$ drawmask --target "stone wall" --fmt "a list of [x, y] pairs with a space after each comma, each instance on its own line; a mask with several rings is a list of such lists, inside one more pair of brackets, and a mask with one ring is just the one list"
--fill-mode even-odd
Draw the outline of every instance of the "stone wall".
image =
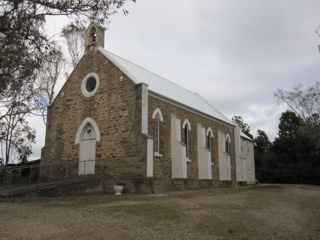
[[[92, 51], [85, 55], [74, 70], [53, 103], [48, 109], [46, 140], [45, 146], [42, 150], [42, 165], [77, 160], [79, 159], [79, 144], [75, 144], [75, 138], [79, 127], [84, 119], [88, 117], [92, 118], [98, 126], [102, 140], [96, 142], [96, 160], [107, 160], [107, 168], [105, 173], [108, 177], [133, 176], [137, 176], [141, 177], [145, 176], [145, 171], [146, 139], [141, 136], [141, 86], [136, 86], [126, 75], [120, 82], [120, 76], [124, 74], [98, 51]], [[87, 74], [92, 72], [97, 73], [100, 79], [100, 85], [96, 93], [91, 97], [84, 97], [81, 91], [81, 85], [84, 78]], [[46, 176], [48, 173], [42, 170], [42, 176]]]
[[[204, 186], [216, 187], [230, 185], [235, 185], [235, 161], [234, 150], [235, 148], [233, 138], [234, 140], [234, 130], [233, 126], [226, 124], [191, 111], [183, 107], [175, 105], [163, 100], [156, 96], [149, 96], [149, 135], [154, 136], [154, 120], [152, 119], [152, 115], [155, 109], [159, 108], [163, 116], [163, 122], [160, 122], [160, 151], [161, 157], [154, 156], [154, 171], [155, 189], [193, 189], [200, 188]], [[181, 124], [186, 119], [188, 119], [191, 125], [191, 131], [189, 131], [190, 155], [191, 162], [187, 162], [187, 179], [176, 180], [172, 181], [171, 176], [171, 141], [170, 136], [171, 116], [172, 114], [181, 120]], [[199, 180], [198, 170], [197, 137], [197, 124], [200, 124], [206, 128], [206, 131], [210, 126], [213, 132], [212, 145], [212, 180], [208, 182], [207, 180]], [[232, 183], [227, 183], [219, 181], [219, 170], [218, 147], [218, 129], [225, 134], [229, 134], [232, 140], [230, 145], [230, 149]], [[156, 184], [156, 182], [162, 182], [162, 184]], [[182, 132], [182, 142], [183, 140], [183, 129]]]

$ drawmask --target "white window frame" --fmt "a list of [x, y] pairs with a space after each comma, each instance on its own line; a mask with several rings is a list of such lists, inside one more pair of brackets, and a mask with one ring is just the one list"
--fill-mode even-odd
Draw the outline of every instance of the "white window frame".
[[[153, 128], [154, 126], [154, 133], [156, 130], [156, 119], [158, 115], [158, 119], [157, 124], [158, 124], [157, 129], [158, 130], [157, 135], [157, 140], [156, 137], [156, 132], [154, 135], [154, 156], [161, 157], [162, 157], [162, 154], [160, 154], [160, 121], [163, 122], [163, 116], [160, 109], [158, 108], [156, 108], [153, 113], [152, 116], [153, 120], [154, 118], [154, 123]], [[155, 144], [159, 144], [158, 145], [156, 149]]]
[[[189, 135], [189, 131], [191, 131], [191, 125], [188, 119], [185, 119], [182, 125], [184, 136], [184, 143], [186, 146], [186, 155], [187, 161], [191, 162], [190, 157], [190, 152]], [[186, 126], [187, 128], [187, 133], [186, 130]]]
[[207, 138], [206, 140], [207, 144], [207, 149], [211, 151], [212, 151], [212, 144], [213, 132], [210, 126], [207, 130], [206, 134]]
[[[82, 94], [86, 97], [90, 97], [94, 95], [97, 91], [99, 87], [100, 82], [99, 77], [97, 73], [91, 72], [92, 73], [88, 73], [83, 79], [81, 86], [81, 90]], [[95, 78], [96, 82], [96, 85], [94, 90], [90, 92], [88, 92], [86, 86], [87, 82], [91, 77]]]

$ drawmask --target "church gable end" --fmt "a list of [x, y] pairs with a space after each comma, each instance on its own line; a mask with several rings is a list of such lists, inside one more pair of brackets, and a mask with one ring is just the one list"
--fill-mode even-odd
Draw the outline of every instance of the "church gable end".
[[[69, 77], [54, 101], [48, 109], [48, 114], [46, 138], [46, 142], [42, 152], [42, 164], [63, 163], [69, 161], [78, 161], [81, 154], [80, 141], [75, 142], [76, 135], [81, 125], [85, 119], [92, 119], [95, 123], [100, 133], [100, 141], [96, 140], [95, 151], [96, 167], [100, 166], [108, 162], [108, 169], [113, 172], [118, 172], [123, 171], [122, 167], [125, 162], [129, 163], [138, 150], [142, 152], [139, 142], [139, 133], [141, 126], [141, 118], [136, 117], [140, 115], [141, 107], [140, 103], [141, 95], [141, 87], [137, 86], [120, 71], [117, 67], [98, 51], [93, 50], [84, 55], [77, 66]], [[137, 163], [134, 167], [126, 169], [126, 173], [130, 175], [143, 175], [141, 164]], [[135, 156], [135, 162], [140, 156]], [[78, 171], [71, 172], [77, 175]], [[56, 173], [57, 177], [61, 173]], [[47, 175], [44, 171], [43, 175]]]

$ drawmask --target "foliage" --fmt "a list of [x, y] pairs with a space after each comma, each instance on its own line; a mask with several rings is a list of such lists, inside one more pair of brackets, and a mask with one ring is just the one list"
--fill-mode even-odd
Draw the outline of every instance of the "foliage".
[[258, 180], [262, 182], [279, 183], [297, 183], [320, 184], [320, 157], [317, 144], [311, 139], [309, 135], [305, 134], [305, 127], [309, 125], [306, 123], [298, 116], [294, 112], [286, 111], [281, 115], [279, 126], [278, 136], [270, 146], [262, 151], [255, 151], [256, 169], [256, 176]]
[[[12, 0], [1, 0], [0, 5], [0, 107], [0, 121], [2, 129], [0, 141], [1, 145], [1, 149], [5, 154], [5, 164], [9, 161], [8, 153], [15, 151], [18, 155], [18, 159], [22, 160], [31, 153], [31, 144], [34, 140], [34, 132], [28, 125], [25, 118], [31, 114], [40, 114], [45, 117], [46, 111], [46, 107], [52, 99], [55, 82], [59, 74], [61, 62], [63, 62], [63, 57], [59, 48], [55, 43], [51, 41], [44, 30], [44, 26], [47, 16], [55, 16], [64, 15], [69, 17], [77, 24], [85, 23], [88, 21], [95, 21], [101, 24], [109, 23], [109, 18], [120, 10], [126, 2], [130, 1], [135, 2], [135, 0], [102, 0], [98, 1], [82, 0], [67, 1], [43, 0], [34, 1], [30, 0], [10, 1]], [[128, 11], [124, 9], [123, 11], [126, 15]]]
[[304, 89], [301, 84], [293, 87], [292, 91], [284, 91], [279, 89], [273, 94], [279, 103], [283, 102], [286, 103], [290, 110], [282, 113], [278, 127], [278, 136], [270, 146], [265, 149], [261, 148], [261, 142], [256, 140], [256, 149], [255, 153], [256, 167], [256, 176], [258, 180], [262, 182], [283, 183], [295, 183], [320, 184], [320, 105], [318, 100], [320, 99], [320, 83], [316, 82], [313, 86], [309, 86]]
[[114, 185], [123, 186], [125, 185], [125, 183], [121, 181], [116, 181], [114, 184]]
[[257, 136], [254, 140], [255, 144], [255, 149], [258, 153], [262, 153], [266, 152], [269, 148], [271, 144], [267, 135], [264, 131], [259, 129], [258, 131], [257, 129]]
[[240, 116], [233, 116], [232, 119], [233, 123], [238, 125], [243, 133], [244, 133], [252, 139], [253, 139], [253, 135], [250, 132], [250, 128], [248, 124], [244, 122], [243, 118]]

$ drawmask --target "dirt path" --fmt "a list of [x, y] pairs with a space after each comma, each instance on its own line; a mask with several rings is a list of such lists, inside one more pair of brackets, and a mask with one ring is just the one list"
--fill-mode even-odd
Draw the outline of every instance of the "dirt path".
[[7, 239], [145, 239], [300, 239], [320, 239], [320, 187], [312, 186], [288, 185], [260, 185], [255, 187], [226, 189], [216, 189], [182, 192], [174, 192], [158, 195], [128, 195], [118, 196], [97, 194], [97, 195], [50, 198], [27, 198], [4, 200], [0, 201], [0, 239]]

